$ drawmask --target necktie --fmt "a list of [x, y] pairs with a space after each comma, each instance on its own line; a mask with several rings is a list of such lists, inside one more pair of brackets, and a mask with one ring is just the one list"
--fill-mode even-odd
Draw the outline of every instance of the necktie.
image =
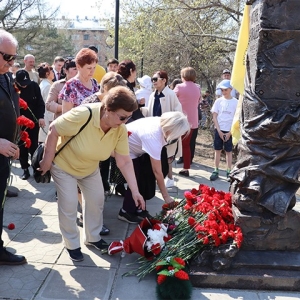
[[60, 78], [60, 73], [57, 73], [57, 80], [61, 79]]

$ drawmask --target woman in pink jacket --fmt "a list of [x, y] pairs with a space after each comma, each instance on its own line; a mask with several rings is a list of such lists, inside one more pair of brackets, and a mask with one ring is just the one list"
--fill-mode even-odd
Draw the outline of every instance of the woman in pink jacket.
[[195, 84], [196, 76], [196, 71], [191, 67], [186, 67], [181, 70], [181, 75], [182, 83], [175, 86], [174, 91], [178, 98], [182, 106], [182, 111], [186, 114], [191, 127], [190, 132], [186, 135], [182, 137], [183, 168], [179, 173], [180, 175], [184, 176], [189, 177], [189, 171], [191, 163], [191, 152], [190, 143], [193, 132], [197, 130], [198, 126], [198, 107], [201, 95], [201, 90], [199, 85]]

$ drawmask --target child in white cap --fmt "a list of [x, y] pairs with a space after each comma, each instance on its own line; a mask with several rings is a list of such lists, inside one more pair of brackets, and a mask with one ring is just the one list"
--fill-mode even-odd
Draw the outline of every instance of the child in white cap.
[[233, 148], [231, 132], [230, 131], [233, 120], [237, 106], [238, 100], [231, 96], [232, 87], [229, 80], [223, 80], [218, 86], [221, 90], [222, 96], [216, 100], [212, 107], [211, 111], [213, 115], [213, 120], [215, 128], [214, 142], [215, 156], [214, 162], [215, 164], [215, 168], [210, 177], [211, 182], [215, 180], [219, 177], [219, 167], [221, 152], [223, 148], [226, 153], [227, 172], [226, 173], [228, 179], [231, 170], [232, 162], [232, 148]]

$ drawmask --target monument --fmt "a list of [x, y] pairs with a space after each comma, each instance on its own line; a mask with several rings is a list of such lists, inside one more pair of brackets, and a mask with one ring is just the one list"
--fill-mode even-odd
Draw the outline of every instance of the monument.
[[299, 20], [300, 0], [251, 0], [246, 2], [250, 7], [250, 23], [249, 42], [246, 57], [246, 74], [242, 108], [240, 117], [241, 139], [238, 145], [239, 153], [237, 162], [230, 175], [231, 179], [230, 190], [233, 196], [233, 211], [236, 224], [241, 227], [244, 237], [244, 241], [240, 252], [234, 258], [229, 270], [215, 272], [208, 268], [192, 268], [191, 280], [194, 286], [237, 288], [293, 290], [300, 291], [300, 282], [298, 278], [300, 267], [300, 214], [297, 208], [295, 195], [300, 186], [299, 176], [300, 164], [300, 85], [299, 81], [300, 75], [300, 24]]
[[244, 236], [243, 249], [252, 250], [295, 250], [300, 251], [300, 216], [298, 212], [292, 209], [296, 202], [295, 194], [300, 185], [298, 178], [300, 167], [300, 88], [298, 81], [300, 74], [300, 60], [298, 56], [300, 41], [300, 25], [297, 21], [297, 14], [300, 10], [300, 1], [294, 0], [282, 1], [276, 0], [247, 1], [251, 5], [250, 16], [250, 35], [246, 63], [246, 72], [245, 89], [240, 120], [242, 138], [239, 143], [239, 155], [238, 160], [232, 172], [231, 193], [232, 191], [236, 223], [241, 226]]

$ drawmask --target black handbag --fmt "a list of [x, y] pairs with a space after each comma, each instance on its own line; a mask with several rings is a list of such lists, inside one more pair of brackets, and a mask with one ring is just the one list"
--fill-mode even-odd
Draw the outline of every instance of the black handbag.
[[[37, 170], [40, 166], [40, 161], [41, 161], [43, 157], [45, 144], [44, 143], [40, 143], [34, 153], [32, 157], [32, 164], [31, 164], [34, 171], [34, 178], [37, 183], [49, 183], [51, 180], [51, 174], [49, 169], [43, 176], [42, 172]], [[84, 129], [91, 119], [92, 115], [92, 111], [90, 107], [86, 106], [89, 110], [90, 114], [87, 121], [86, 122], [80, 129], [77, 134], [73, 136], [55, 153], [55, 157], [61, 152], [70, 141], [74, 138]]]

